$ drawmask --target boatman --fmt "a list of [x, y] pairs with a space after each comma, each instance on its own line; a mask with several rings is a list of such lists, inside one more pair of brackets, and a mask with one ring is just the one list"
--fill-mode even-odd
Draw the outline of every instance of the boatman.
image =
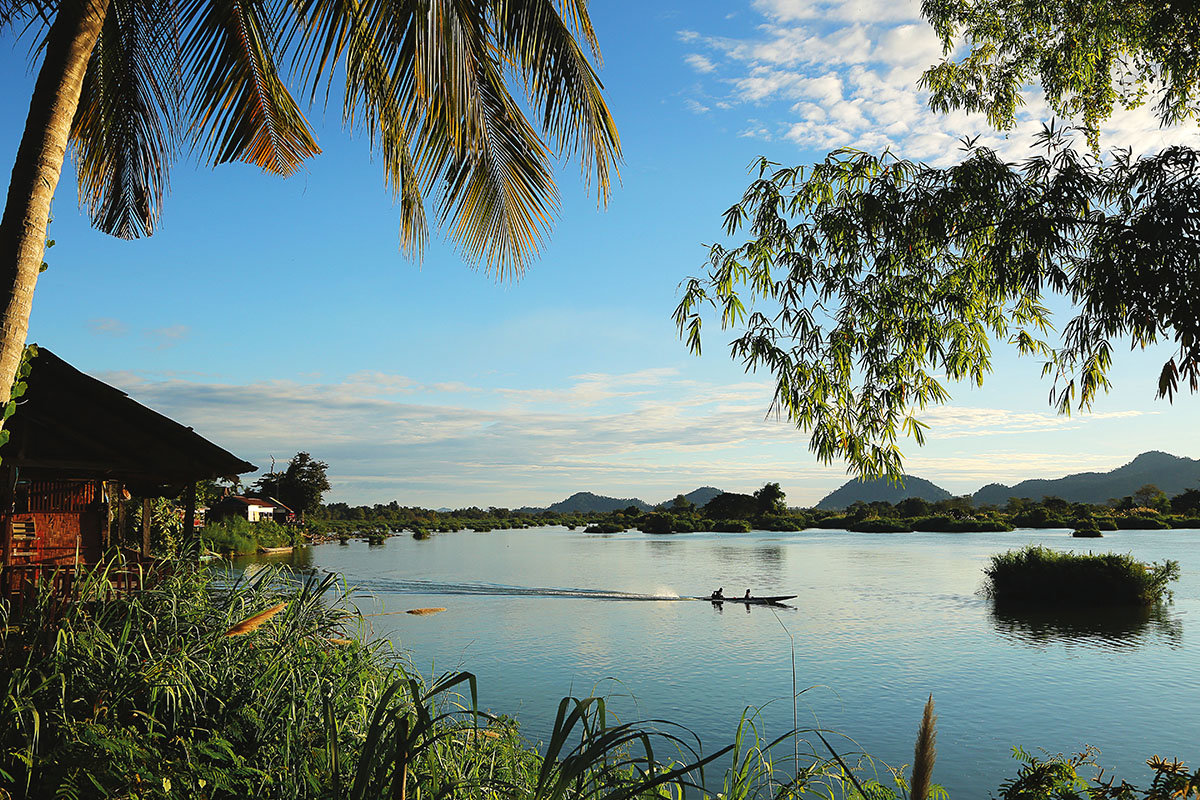
[[751, 598], [751, 590], [748, 588], [746, 591], [744, 598], [746, 600], [750, 600]]
[[711, 594], [712, 599], [723, 599], [723, 586]]

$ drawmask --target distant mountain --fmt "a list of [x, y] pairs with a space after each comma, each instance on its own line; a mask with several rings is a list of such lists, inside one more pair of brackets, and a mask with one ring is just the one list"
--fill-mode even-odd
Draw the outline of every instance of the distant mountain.
[[[707, 486], [696, 489], [682, 496], [697, 507], [702, 507], [715, 497], [723, 493], [723, 490]], [[675, 498], [673, 497], [663, 501], [660, 505], [670, 508], [673, 503]]]
[[[649, 511], [653, 509], [651, 505], [638, 498], [616, 498], [599, 495], [589, 492], [578, 492], [546, 508], [523, 507], [516, 510], [533, 514], [545, 510], [562, 513], [606, 512], [625, 509], [632, 505], [643, 511]], [[714, 497], [721, 494], [723, 490], [712, 487], [701, 487], [684, 495], [684, 497], [698, 507], [702, 507]], [[659, 505], [670, 507], [674, 500], [674, 496]]]
[[1071, 502], [1101, 503], [1129, 495], [1146, 484], [1153, 484], [1170, 497], [1200, 485], [1200, 461], [1152, 450], [1138, 456], [1133, 461], [1109, 472], [1092, 472], [1073, 474], [1057, 479], [1036, 479], [1023, 481], [1011, 487], [997, 483], [986, 485], [976, 492], [972, 498], [975, 505], [1002, 505], [1014, 497], [1040, 500], [1045, 496], [1056, 496]]
[[927, 480], [909, 475], [904, 475], [904, 486], [890, 482], [886, 479], [876, 479], [868, 481], [851, 480], [825, 497], [815, 507], [824, 510], [843, 509], [859, 501], [867, 503], [881, 501], [896, 503], [907, 498], [916, 497], [932, 502], [952, 498], [950, 493]]
[[606, 512], [624, 509], [632, 505], [643, 511], [651, 511], [651, 506], [640, 499], [634, 498], [621, 499], [597, 495], [590, 492], [577, 492], [569, 497], [549, 506], [548, 510], [560, 513], [591, 512]]

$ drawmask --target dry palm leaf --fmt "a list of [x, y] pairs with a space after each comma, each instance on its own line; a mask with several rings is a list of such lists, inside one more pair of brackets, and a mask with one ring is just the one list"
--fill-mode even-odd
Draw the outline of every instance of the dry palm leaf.
[[405, 613], [412, 615], [428, 615], [437, 613], [447, 610], [443, 607], [430, 607], [428, 608], [419, 608], [407, 610]]

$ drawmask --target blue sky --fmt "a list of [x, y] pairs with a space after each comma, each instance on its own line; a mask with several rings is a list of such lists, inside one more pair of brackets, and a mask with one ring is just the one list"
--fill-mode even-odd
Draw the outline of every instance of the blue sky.
[[[959, 136], [974, 134], [1015, 157], [1047, 114], [1032, 91], [1015, 131], [1006, 136], [965, 115], [935, 116], [925, 108], [914, 78], [940, 51], [913, 3], [782, 0], [635, 3], [613, 0], [592, 8], [605, 60], [601, 73], [627, 158], [608, 208], [599, 210], [571, 163], [559, 170], [562, 214], [541, 257], [517, 283], [502, 283], [466, 265], [436, 233], [422, 264], [398, 252], [398, 217], [365, 140], [344, 134], [337, 111], [310, 113], [324, 152], [296, 177], [281, 181], [239, 164], [210, 169], [185, 159], [175, 168], [161, 226], [154, 237], [130, 243], [96, 234], [79, 211], [69, 166], [57, 193], [48, 270], [36, 289], [30, 339], [261, 466], [304, 450], [330, 463], [331, 499], [430, 506], [547, 504], [579, 490], [657, 501], [705, 484], [742, 492], [779, 480], [793, 504], [810, 504], [846, 480], [842, 467], [819, 465], [807, 449], [807, 435], [765, 416], [772, 392], [768, 375], [746, 375], [722, 349], [728, 337], [710, 324], [703, 358], [689, 355], [670, 324], [679, 282], [702, 267], [708, 242], [721, 241], [721, 214], [746, 187], [748, 164], [758, 155], [797, 164], [814, 161], [834, 146], [855, 145], [940, 163], [954, 159]], [[1119, 353], [1113, 390], [1087, 415], [1066, 419], [1052, 414], [1038, 365], [1001, 349], [985, 388], [952, 387], [953, 403], [924, 415], [933, 428], [926, 447], [907, 446], [907, 470], [960, 493], [987, 483], [1117, 467], [1146, 449], [1200, 457], [1196, 396], [1154, 402], [1155, 377], [1166, 353]], [[0, 151], [11, 165], [32, 88], [25, 41], [0, 47]], [[1161, 131], [1145, 109], [1118, 115], [1105, 143], [1144, 150], [1169, 142], [1200, 144], [1195, 127]]]

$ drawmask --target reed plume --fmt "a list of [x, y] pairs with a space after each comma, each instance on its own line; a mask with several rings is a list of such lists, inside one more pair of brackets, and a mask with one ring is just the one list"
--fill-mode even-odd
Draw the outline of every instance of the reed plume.
[[282, 602], [264, 611], [254, 615], [236, 624], [228, 629], [224, 635], [228, 637], [243, 635], [252, 632], [264, 624], [281, 611], [287, 606], [287, 602]]
[[427, 608], [419, 608], [407, 610], [405, 613], [412, 615], [428, 615], [437, 613], [447, 610], [443, 607], [429, 607]]
[[914, 750], [914, 758], [910, 796], [910, 800], [927, 800], [931, 783], [931, 777], [936, 757], [936, 717], [934, 713], [934, 702], [931, 694], [925, 706]]

